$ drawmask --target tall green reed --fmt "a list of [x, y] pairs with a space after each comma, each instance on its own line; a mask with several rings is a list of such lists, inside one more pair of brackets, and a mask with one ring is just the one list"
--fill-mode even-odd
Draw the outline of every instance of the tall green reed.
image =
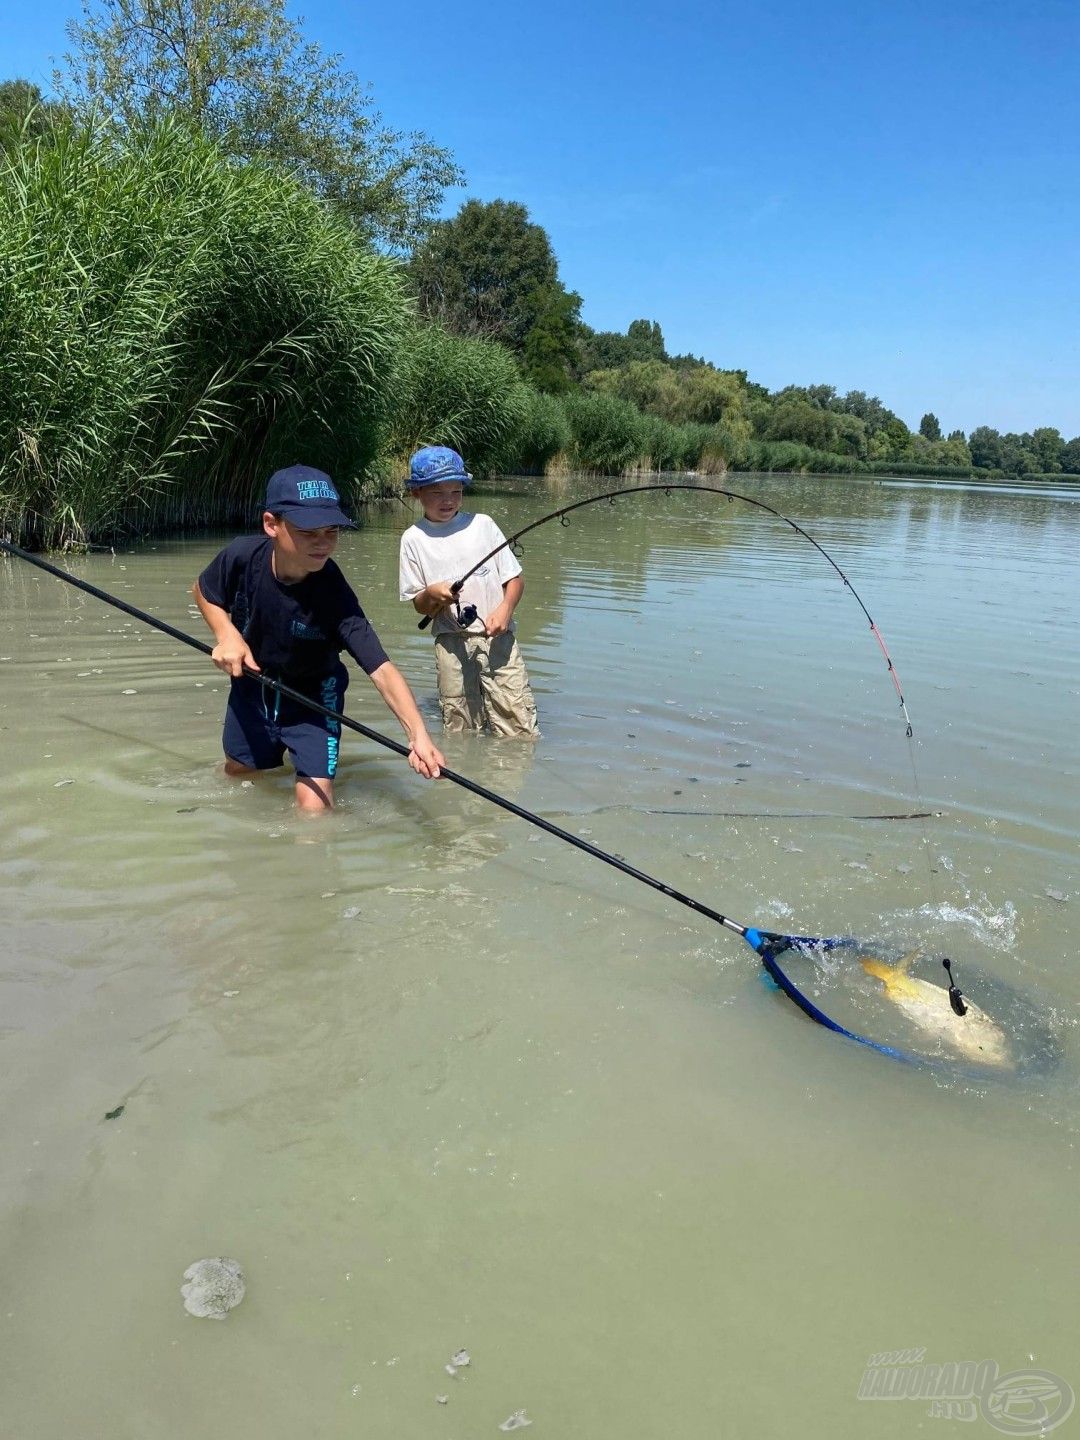
[[386, 443], [402, 464], [410, 451], [424, 444], [449, 444], [463, 455], [470, 469], [483, 474], [500, 467], [500, 462], [514, 446], [515, 438], [526, 435], [535, 394], [523, 381], [512, 354], [498, 343], [454, 336], [435, 326], [416, 326], [404, 340], [395, 379], [395, 406]]
[[395, 360], [412, 320], [397, 266], [359, 242], [348, 226], [291, 179], [258, 165], [234, 166], [200, 135], [168, 121], [144, 134], [121, 137], [102, 128], [69, 126], [8, 153], [0, 171], [0, 526], [30, 544], [54, 546], [184, 525], [249, 520], [266, 475], [279, 464], [303, 461], [330, 471], [347, 487], [375, 454], [394, 402]]

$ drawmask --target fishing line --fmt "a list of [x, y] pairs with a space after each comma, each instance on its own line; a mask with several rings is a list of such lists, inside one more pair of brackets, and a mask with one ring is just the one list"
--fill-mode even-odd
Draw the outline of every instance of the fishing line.
[[[519, 543], [522, 537], [539, 527], [558, 518], [566, 526], [565, 517], [574, 511], [607, 500], [612, 503], [619, 497], [649, 493], [661, 493], [669, 495], [676, 490], [721, 495], [730, 501], [737, 500], [767, 512], [787, 525], [816, 549], [838, 575], [859, 606], [881, 651], [898, 697], [908, 737], [913, 737], [913, 729], [899, 678], [883, 637], [861, 597], [838, 563], [819, 542], [795, 521], [765, 502], [725, 488], [706, 485], [675, 483], [626, 487], [606, 492], [571, 503], [547, 514], [519, 529], [486, 554], [450, 586], [452, 593], [458, 595], [466, 581], [504, 548], [513, 548], [517, 554], [523, 553]], [[424, 616], [418, 623], [418, 629], [423, 630], [431, 623], [433, 616]]]
[[[836, 812], [815, 812], [811, 811], [783, 812], [768, 811], [754, 812], [643, 807], [627, 805], [610, 805], [596, 807], [579, 812], [582, 816], [628, 810], [637, 813], [705, 818], [780, 819], [823, 819], [853, 821], [909, 821], [943, 817], [944, 811], [916, 811], [912, 812], [855, 814]], [[568, 815], [575, 812], [564, 811], [559, 813]]]
[[[458, 786], [490, 802], [740, 936], [751, 946], [778, 987], [816, 1024], [890, 1058], [916, 1062], [917, 1057], [857, 1033], [832, 1019], [799, 990], [781, 967], [778, 957], [788, 950], [811, 956], [856, 945], [852, 938], [788, 935], [741, 923], [545, 819], [454, 770], [443, 768], [440, 774]], [[212, 657], [212, 646], [28, 552], [13, 543], [0, 538], [1, 549], [206, 655]], [[410, 748], [276, 680], [246, 668], [245, 673], [263, 685], [350, 729], [407, 759]]]
[[673, 809], [646, 809], [644, 813], [655, 814], [728, 818], [835, 819], [850, 821], [908, 821], [942, 817], [943, 811], [920, 811], [896, 813], [847, 814], [835, 812], [745, 812], [723, 811], [700, 811]]
[[[772, 515], [813, 546], [840, 578], [866, 618], [871, 633], [884, 658], [889, 676], [895, 689], [904, 723], [917, 812], [925, 810], [914, 747], [914, 732], [900, 680], [884, 638], [862, 598], [840, 565], [818, 540], [791, 518], [765, 502], [726, 488], [709, 485], [676, 482], [619, 488], [570, 503], [539, 518], [522, 527], [486, 554], [449, 587], [455, 599], [468, 579], [505, 548], [522, 555], [521, 538], [533, 530], [556, 519], [564, 526], [569, 526], [566, 516], [575, 511], [607, 500], [612, 506], [619, 497], [650, 493], [672, 494], [675, 490], [713, 494], [740, 501]], [[923, 825], [922, 840], [932, 904], [938, 904], [928, 835]], [[418, 623], [418, 629], [424, 630], [435, 617], [425, 616]], [[923, 819], [921, 812], [911, 818]]]

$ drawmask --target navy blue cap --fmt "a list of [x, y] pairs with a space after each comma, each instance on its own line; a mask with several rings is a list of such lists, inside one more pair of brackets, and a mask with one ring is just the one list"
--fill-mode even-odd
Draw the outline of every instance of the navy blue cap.
[[467, 472], [461, 455], [451, 448], [442, 446], [429, 446], [421, 449], [414, 454], [410, 462], [410, 472], [407, 483], [410, 489], [417, 489], [432, 484], [450, 482], [470, 483], [472, 476]]
[[356, 528], [355, 524], [341, 509], [339, 495], [329, 476], [315, 468], [299, 464], [277, 471], [268, 482], [264, 510], [281, 515], [299, 529], [312, 530], [330, 526], [345, 528]]

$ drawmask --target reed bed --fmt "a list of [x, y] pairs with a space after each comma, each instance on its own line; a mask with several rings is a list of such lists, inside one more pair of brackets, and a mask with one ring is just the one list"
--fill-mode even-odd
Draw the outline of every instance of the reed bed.
[[0, 527], [28, 545], [60, 547], [181, 525], [249, 523], [265, 476], [279, 464], [300, 460], [330, 471], [347, 488], [376, 454], [395, 403], [396, 359], [413, 324], [397, 264], [372, 252], [347, 225], [291, 179], [258, 165], [234, 166], [200, 135], [172, 121], [124, 141], [102, 129], [72, 125], [6, 154], [0, 176]]
[[496, 342], [454, 336], [434, 325], [417, 325], [406, 338], [399, 359], [395, 383], [395, 409], [389, 426], [388, 447], [402, 466], [410, 451], [427, 444], [447, 444], [463, 454], [471, 471], [486, 473], [501, 467], [516, 437], [524, 433], [535, 394], [524, 382], [512, 354]]

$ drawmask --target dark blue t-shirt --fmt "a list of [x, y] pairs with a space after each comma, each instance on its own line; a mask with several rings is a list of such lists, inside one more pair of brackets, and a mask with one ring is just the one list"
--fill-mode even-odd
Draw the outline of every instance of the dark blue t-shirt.
[[341, 649], [346, 650], [369, 675], [389, 659], [338, 565], [329, 559], [321, 570], [291, 585], [277, 580], [272, 569], [272, 542], [266, 536], [236, 538], [218, 554], [199, 576], [199, 589], [206, 600], [226, 610], [249, 646], [263, 672], [307, 693], [335, 670]]

